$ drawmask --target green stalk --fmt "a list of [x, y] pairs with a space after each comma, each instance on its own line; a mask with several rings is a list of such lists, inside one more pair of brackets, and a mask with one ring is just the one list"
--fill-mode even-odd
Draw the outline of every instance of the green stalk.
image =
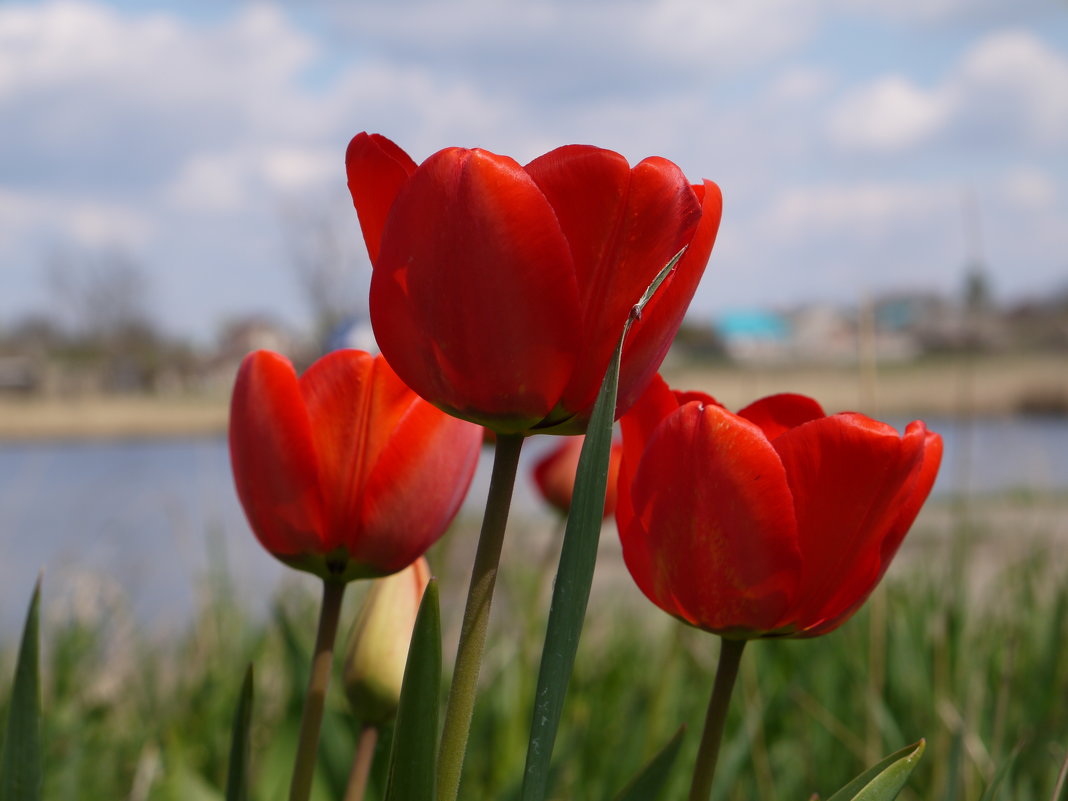
[[324, 580], [323, 595], [317, 634], [302, 719], [295, 764], [290, 790], [290, 801], [308, 801], [313, 778], [326, 693], [331, 673], [334, 643], [346, 584], [342, 582]]
[[721, 646], [714, 686], [707, 711], [688, 801], [709, 801], [731, 694], [738, 672], [741, 656], [747, 640], [734, 640], [721, 638]]
[[446, 711], [438, 762], [437, 801], [455, 801], [458, 794], [461, 772], [469, 734], [493, 594], [521, 449], [524, 439], [522, 435], [498, 435], [487, 502], [464, 614]]

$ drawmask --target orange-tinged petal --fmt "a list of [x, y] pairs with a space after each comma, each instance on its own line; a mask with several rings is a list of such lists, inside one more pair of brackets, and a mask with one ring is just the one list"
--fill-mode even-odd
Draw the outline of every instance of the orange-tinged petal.
[[357, 560], [391, 569], [401, 568], [432, 545], [459, 510], [476, 469], [482, 443], [482, 427], [450, 416], [412, 395], [412, 401], [392, 426], [388, 442], [376, 454], [366, 479], [360, 513], [365, 533], [353, 550]]
[[575, 365], [574, 343], [580, 335], [581, 316], [571, 254], [553, 210], [532, 180], [514, 160], [483, 151], [453, 148], [439, 152], [422, 164], [399, 192], [387, 221], [371, 284], [371, 317], [380, 346], [398, 375], [419, 394], [447, 410], [505, 432], [526, 430], [554, 409]]
[[366, 476], [378, 453], [388, 442], [399, 419], [418, 398], [395, 375], [383, 358], [355, 350], [337, 350], [319, 359], [301, 377], [300, 386], [310, 421], [322, 480], [330, 484], [323, 487], [328, 523], [324, 545], [328, 551], [341, 546], [351, 547], [362, 536], [363, 522], [359, 513], [365, 491]]
[[321, 550], [325, 522], [317, 462], [311, 428], [293, 367], [285, 357], [266, 351], [258, 351], [247, 355], [239, 369], [232, 397], [229, 432], [230, 453], [236, 488], [251, 528], [266, 550], [279, 557]]
[[[801, 569], [792, 497], [780, 459], [758, 427], [717, 406], [690, 402], [666, 418], [647, 441], [631, 489], [635, 516], [642, 525], [620, 530], [625, 554], [632, 547], [651, 562], [645, 569], [650, 597], [692, 624], [717, 632], [732, 633], [773, 630], [793, 599]], [[631, 541], [644, 536], [644, 543]]]
[[346, 153], [346, 169], [348, 185], [359, 220], [369, 256], [373, 264], [378, 256], [383, 228], [390, 209], [397, 194], [416, 168], [415, 162], [400, 148], [390, 140], [378, 134], [360, 133], [351, 140]]

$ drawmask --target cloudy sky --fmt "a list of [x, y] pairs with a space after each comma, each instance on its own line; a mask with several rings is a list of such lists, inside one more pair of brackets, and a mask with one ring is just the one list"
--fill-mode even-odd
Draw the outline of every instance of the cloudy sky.
[[[309, 321], [292, 256], [303, 235], [324, 227], [337, 233], [352, 285], [366, 281], [368, 268], [344, 184], [343, 153], [358, 130], [381, 131], [420, 160], [445, 145], [481, 146], [525, 161], [562, 143], [587, 142], [618, 150], [634, 162], [647, 155], [669, 156], [694, 179], [711, 178], [724, 188], [725, 214], [720, 239], [693, 308], [696, 314], [818, 300], [849, 302], [882, 289], [954, 290], [962, 282], [963, 266], [978, 245], [999, 298], [1009, 300], [1068, 286], [1068, 1], [1055, 0], [371, 0], [280, 4], [60, 0], [0, 7], [0, 327], [32, 311], [55, 311], [47, 267], [61, 257], [76, 265], [118, 251], [144, 265], [151, 311], [166, 330], [210, 341], [221, 321], [242, 312], [267, 312], [300, 327]], [[967, 236], [963, 206], [977, 210], [979, 236]]]

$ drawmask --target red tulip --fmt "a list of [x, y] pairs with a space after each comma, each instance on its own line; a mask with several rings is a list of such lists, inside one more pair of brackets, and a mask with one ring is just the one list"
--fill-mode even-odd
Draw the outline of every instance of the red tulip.
[[[538, 461], [533, 470], [534, 481], [543, 498], [551, 505], [566, 516], [570, 511], [578, 462], [584, 440], [583, 436], [566, 437], [561, 443]], [[618, 442], [613, 442], [610, 451], [606, 494], [603, 516], [608, 517], [614, 512], [616, 505], [616, 487], [622, 448]]]
[[446, 411], [505, 433], [582, 433], [607, 366], [631, 309], [660, 270], [685, 246], [688, 250], [629, 335], [622, 362], [617, 413], [629, 407], [655, 373], [675, 335], [709, 257], [721, 217], [721, 194], [713, 182], [691, 187], [677, 166], [662, 158], [647, 158], [632, 169], [618, 153], [589, 146], [564, 146], [521, 166], [510, 158], [482, 150], [444, 149], [418, 165], [385, 137], [361, 133], [350, 142], [346, 158], [349, 185], [374, 269], [370, 297], [371, 319], [379, 345], [401, 378], [423, 397]]
[[439, 538], [455, 515], [471, 483], [479, 452], [482, 434], [477, 427], [444, 414], [406, 388], [383, 358], [352, 349], [328, 353], [298, 378], [290, 362], [279, 354], [258, 350], [245, 358], [238, 373], [232, 399], [229, 436], [232, 465], [237, 491], [251, 527], [263, 546], [281, 561], [327, 579], [344, 581], [393, 573], [411, 563]]
[[625, 560], [638, 586], [658, 606], [692, 625], [733, 638], [819, 636], [847, 620], [877, 585], [931, 489], [941, 460], [942, 439], [918, 421], [909, 424], [903, 436], [887, 425], [853, 412], [827, 416], [815, 401], [799, 395], [778, 395], [760, 400], [734, 415], [703, 393], [673, 393], [659, 377], [622, 421], [624, 454], [621, 467], [617, 519]]

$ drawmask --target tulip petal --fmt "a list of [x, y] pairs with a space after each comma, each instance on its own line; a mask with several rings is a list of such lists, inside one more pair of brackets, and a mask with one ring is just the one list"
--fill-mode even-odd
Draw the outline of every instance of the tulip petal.
[[346, 169], [349, 189], [360, 223], [365, 242], [372, 264], [377, 260], [382, 234], [386, 219], [398, 192], [416, 168], [415, 162], [400, 148], [390, 140], [378, 134], [360, 133], [351, 140], [346, 153]]
[[[533, 472], [534, 481], [544, 500], [565, 516], [569, 513], [573, 497], [574, 487], [579, 459], [585, 438], [581, 435], [562, 437], [563, 442], [535, 464]], [[618, 477], [621, 446], [618, 441], [613, 441], [610, 452], [604, 511], [605, 518], [612, 515], [616, 507]]]
[[[631, 309], [661, 269], [692, 239], [701, 217], [701, 207], [691, 186], [677, 166], [663, 158], [648, 158], [631, 170], [622, 155], [591, 146], [571, 145], [554, 150], [529, 163], [525, 168], [553, 207], [573, 257], [582, 314], [581, 348], [572, 378], [560, 401], [564, 411], [585, 410], [592, 406], [610, 358]], [[666, 349], [674, 332], [652, 324], [654, 339]], [[650, 378], [660, 364], [642, 365]], [[678, 319], [690, 298], [682, 299]]]
[[582, 324], [571, 253], [552, 209], [533, 181], [513, 160], [483, 151], [452, 148], [433, 155], [419, 167], [398, 194], [383, 231], [382, 245], [372, 277], [370, 307], [372, 322], [381, 348], [398, 375], [419, 394], [445, 409], [505, 433], [523, 431], [544, 418], [555, 407], [571, 375]]
[[634, 476], [643, 453], [645, 445], [660, 422], [679, 408], [680, 404], [675, 395], [661, 376], [655, 375], [640, 399], [620, 421], [622, 436], [622, 453], [619, 474], [616, 513], [617, 527], [620, 532], [631, 525], [634, 514], [631, 500]]
[[366, 479], [360, 514], [366, 534], [353, 548], [354, 558], [388, 571], [400, 569], [426, 550], [439, 538], [462, 504], [477, 465], [482, 443], [482, 429], [478, 426], [451, 416], [420, 400], [412, 393], [412, 402], [393, 425], [386, 447], [379, 451]]
[[869, 593], [880, 573], [883, 543], [893, 530], [900, 513], [900, 500], [903, 487], [911, 486], [923, 455], [924, 434], [913, 428], [903, 439], [892, 427], [855, 413], [843, 413], [809, 422], [785, 432], [772, 442], [783, 462], [795, 501], [801, 550], [804, 565], [801, 588], [791, 621], [804, 629], [812, 628], [850, 607]]
[[906, 430], [906, 438], [917, 436], [913, 429], [922, 430], [924, 437], [923, 457], [893, 503], [899, 510], [895, 520], [882, 542], [879, 561], [868, 565], [867, 573], [856, 572], [840, 590], [837, 597], [844, 599], [836, 604], [833, 600], [827, 607], [828, 618], [806, 632], [804, 636], [816, 636], [829, 632], [850, 618], [866, 600], [882, 578], [933, 486], [942, 457], [942, 439], [937, 433], [927, 431], [922, 421], [913, 421]]
[[641, 589], [662, 608], [701, 628], [724, 633], [764, 632], [775, 628], [793, 599], [801, 566], [792, 498], [780, 459], [758, 427], [717, 406], [690, 402], [666, 418], [648, 440], [630, 488], [635, 517], [620, 533], [625, 559]]
[[701, 205], [700, 221], [683, 256], [672, 273], [646, 306], [640, 319], [632, 327], [624, 347], [616, 414], [624, 414], [639, 396], [662, 363], [676, 335], [706, 267], [716, 238], [722, 214], [722, 196], [718, 186], [707, 180], [692, 189]]
[[267, 551], [279, 556], [322, 551], [322, 538], [325, 526], [318, 465], [308, 416], [293, 367], [285, 357], [266, 351], [257, 351], [247, 356], [239, 369], [231, 402], [229, 444], [236, 489], [253, 531]]
[[388, 371], [392, 381], [383, 381], [380, 372], [390, 370], [383, 360], [357, 350], [338, 350], [328, 354], [314, 363], [300, 378], [300, 387], [311, 423], [320, 474], [329, 485], [323, 487], [327, 522], [324, 548], [327, 552], [344, 545], [350, 552], [362, 536], [363, 522], [359, 513], [368, 468], [389, 437], [393, 427], [408, 404], [417, 398]]
[[905, 438], [914, 436], [913, 431], [922, 432], [924, 439], [922, 460], [911, 485], [906, 487], [899, 505], [899, 512], [892, 531], [883, 544], [882, 560], [885, 568], [896, 553], [907, 532], [911, 527], [934, 485], [943, 455], [943, 442], [941, 436], [934, 432], [927, 430], [923, 421], [912, 421], [906, 429]]
[[825, 417], [825, 413], [819, 403], [807, 396], [783, 393], [763, 398], [738, 411], [738, 415], [758, 425], [764, 432], [769, 441], [775, 439], [783, 433], [804, 423]]

